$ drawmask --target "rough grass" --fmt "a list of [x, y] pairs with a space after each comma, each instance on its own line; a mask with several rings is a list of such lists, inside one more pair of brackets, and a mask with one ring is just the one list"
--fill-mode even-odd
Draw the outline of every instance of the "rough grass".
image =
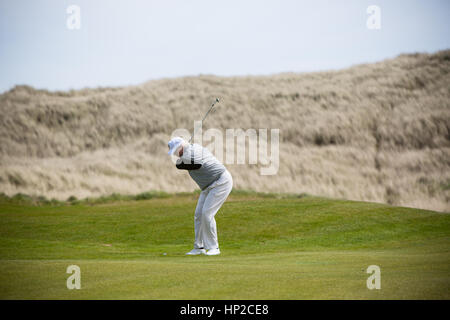
[[[450, 215], [442, 213], [380, 204], [291, 195], [285, 197], [243, 191], [232, 194], [217, 216], [222, 255], [213, 257], [202, 256], [188, 257], [183, 254], [191, 249], [193, 237], [193, 214], [198, 194], [171, 195], [144, 200], [117, 199], [95, 202], [82, 201], [78, 203], [34, 204], [17, 199], [0, 198], [0, 298], [9, 299], [288, 299], [450, 299]], [[66, 268], [73, 263], [81, 267], [82, 290], [67, 290], [66, 285]], [[374, 264], [381, 267], [382, 290], [371, 290], [366, 289], [367, 267]]]
[[262, 77], [225, 77], [203, 76], [151, 81], [138, 86], [54, 92], [18, 86], [0, 96], [0, 190], [10, 196], [19, 193], [39, 195], [64, 201], [71, 196], [79, 198], [106, 196], [115, 193], [132, 195], [151, 190], [170, 192], [192, 191], [197, 187], [187, 175], [176, 171], [167, 156], [167, 141], [174, 130], [180, 128], [192, 129], [194, 120], [200, 120], [212, 100], [217, 96], [222, 98], [220, 107], [207, 121], [204, 129], [280, 128], [280, 168], [276, 176], [260, 176], [259, 165], [228, 165], [237, 188], [266, 192], [305, 193], [328, 197], [372, 201], [444, 211], [449, 211], [450, 149], [450, 50], [431, 54], [410, 54], [373, 64], [361, 65], [339, 71], [298, 74], [289, 73]]

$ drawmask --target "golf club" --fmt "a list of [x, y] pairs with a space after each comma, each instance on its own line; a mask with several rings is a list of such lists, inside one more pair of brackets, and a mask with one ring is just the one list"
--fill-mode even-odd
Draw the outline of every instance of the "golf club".
[[[214, 102], [212, 104], [208, 111], [206, 113], [201, 121], [201, 125], [203, 125], [203, 122], [206, 118], [217, 102], [218, 104], [219, 102], [219, 98], [216, 98]], [[195, 130], [195, 129], [194, 127], [194, 131], [189, 140], [189, 144], [190, 143], [193, 137]]]

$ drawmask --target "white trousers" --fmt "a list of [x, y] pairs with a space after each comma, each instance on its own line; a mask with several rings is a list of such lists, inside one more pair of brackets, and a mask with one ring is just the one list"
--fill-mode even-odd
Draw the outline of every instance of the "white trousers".
[[233, 182], [231, 174], [226, 170], [220, 177], [220, 178], [213, 183], [200, 193], [200, 194], [195, 212], [194, 222], [195, 230], [195, 237], [194, 248], [204, 248], [207, 250], [219, 248], [215, 216], [218, 211], [227, 198], [232, 189]]

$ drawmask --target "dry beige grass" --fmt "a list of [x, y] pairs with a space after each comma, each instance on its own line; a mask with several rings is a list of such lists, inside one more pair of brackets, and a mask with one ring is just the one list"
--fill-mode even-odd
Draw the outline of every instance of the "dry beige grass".
[[216, 95], [222, 98], [221, 107], [205, 124], [205, 128], [280, 128], [280, 168], [277, 176], [260, 176], [258, 165], [227, 165], [234, 178], [235, 188], [271, 191], [307, 193], [332, 197], [373, 201], [445, 211], [450, 211], [450, 50], [433, 54], [402, 55], [394, 59], [374, 64], [356, 66], [342, 71], [250, 77], [225, 77], [203, 76], [151, 81], [139, 86], [83, 90], [53, 93], [24, 86], [18, 86], [0, 96], [0, 192], [12, 195], [18, 192], [62, 199], [73, 195], [79, 198], [114, 193], [132, 194], [150, 190], [187, 191], [197, 188], [188, 175], [175, 169], [166, 154], [166, 142], [175, 128], [192, 128], [194, 119], [198, 121]]

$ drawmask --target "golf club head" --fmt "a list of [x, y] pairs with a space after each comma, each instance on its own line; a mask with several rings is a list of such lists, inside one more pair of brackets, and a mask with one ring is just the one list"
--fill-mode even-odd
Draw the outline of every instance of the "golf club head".
[[215, 112], [215, 108], [214, 108], [217, 103], [219, 103], [219, 98], [216, 98], [214, 102], [211, 107], [211, 112]]

